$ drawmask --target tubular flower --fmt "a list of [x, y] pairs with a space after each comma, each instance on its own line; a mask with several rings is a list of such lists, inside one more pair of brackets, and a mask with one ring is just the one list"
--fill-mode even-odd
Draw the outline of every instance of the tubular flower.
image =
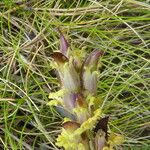
[[96, 133], [95, 140], [95, 150], [103, 150], [104, 147], [106, 143], [105, 134], [106, 133], [101, 130], [100, 130]]
[[80, 134], [76, 134], [76, 131], [80, 126], [81, 125], [75, 122], [69, 121], [65, 123], [64, 122], [62, 130], [61, 135], [58, 136], [56, 144], [58, 146], [63, 147], [67, 150], [81, 150], [81, 147], [84, 150], [85, 150], [85, 147], [82, 142], [82, 136]]
[[65, 149], [66, 150], [113, 150], [113, 147], [117, 145], [122, 143], [124, 140], [122, 136], [114, 133], [108, 134], [108, 123], [109, 117], [105, 117], [100, 108], [102, 100], [96, 97], [97, 88], [98, 68], [98, 63], [99, 59], [104, 53], [98, 50], [95, 50], [89, 54], [86, 58], [83, 52], [71, 51], [68, 49], [69, 45], [67, 41], [59, 29], [60, 37], [60, 52], [55, 52], [51, 55], [53, 67], [57, 70], [57, 76], [60, 81], [61, 89], [57, 92], [53, 92], [48, 95], [51, 100], [47, 105], [53, 106], [61, 115], [64, 118], [61, 131], [56, 140], [56, 145]]
[[79, 75], [75, 69], [73, 62], [73, 60], [72, 59], [68, 60], [68, 58], [62, 54], [58, 52], [55, 52], [55, 53], [51, 55], [55, 62], [55, 67], [58, 72], [59, 77], [61, 81], [61, 83], [64, 89], [68, 90], [66, 91], [74, 92], [78, 91], [80, 87], [80, 80]]
[[84, 89], [88, 91], [87, 92], [91, 94], [91, 95], [95, 95], [97, 90], [97, 74], [98, 76], [97, 70], [97, 66], [99, 57], [103, 54], [101, 53], [103, 52], [96, 50], [92, 52], [85, 60], [83, 67], [83, 75], [82, 77]]

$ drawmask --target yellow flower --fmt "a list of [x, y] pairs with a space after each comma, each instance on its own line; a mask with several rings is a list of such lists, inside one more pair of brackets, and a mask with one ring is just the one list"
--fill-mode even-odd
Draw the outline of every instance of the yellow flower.
[[56, 105], [61, 104], [61, 102], [57, 100], [51, 100], [51, 101], [47, 103], [47, 105], [52, 106], [58, 106]]
[[80, 134], [87, 130], [92, 129], [96, 123], [99, 118], [100, 118], [101, 114], [101, 110], [99, 109], [98, 109], [94, 112], [94, 116], [90, 118], [84, 122], [82, 124], [80, 128], [79, 127], [76, 131], [75, 130], [76, 134]]
[[62, 100], [62, 96], [63, 96], [65, 92], [63, 88], [62, 90], [60, 90], [56, 92], [51, 92], [49, 95], [49, 99], [53, 99], [51, 101], [47, 103], [47, 105], [54, 106], [56, 106], [60, 104], [63, 105]]
[[[82, 147], [82, 150], [85, 150], [83, 149], [84, 147], [81, 142], [81, 140], [82, 140], [80, 135], [76, 134], [74, 134], [76, 133], [72, 131], [72, 132], [69, 131], [68, 133], [67, 130], [63, 129], [62, 128], [62, 132], [61, 135], [58, 136], [56, 144], [57, 146], [62, 147], [66, 150], [77, 150], [77, 147], [81, 147], [80, 148]], [[80, 150], [79, 148], [78, 150]]]
[[124, 141], [124, 137], [122, 135], [114, 133], [111, 133], [109, 139], [108, 140], [108, 144], [111, 144], [109, 145], [114, 146], [122, 144]]
[[63, 96], [65, 92], [65, 90], [63, 89], [56, 92], [53, 92], [49, 94], [49, 99], [56, 99], [61, 101]]
[[109, 146], [105, 146], [102, 150], [114, 150], [114, 146], [116, 146], [122, 144], [124, 141], [124, 137], [122, 135], [114, 133], [111, 133], [108, 139], [108, 142], [107, 142]]

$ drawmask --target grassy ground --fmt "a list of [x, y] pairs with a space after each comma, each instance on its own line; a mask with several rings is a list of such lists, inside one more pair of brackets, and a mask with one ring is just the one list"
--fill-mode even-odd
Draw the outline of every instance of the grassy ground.
[[58, 50], [59, 46], [59, 36], [55, 28], [60, 27], [62, 31], [70, 42], [70, 48], [80, 50], [86, 49], [87, 53], [95, 49], [103, 50], [105, 54], [101, 60], [100, 77], [98, 83], [98, 96], [103, 99], [102, 107], [104, 112], [110, 115], [110, 126], [114, 132], [123, 134], [126, 138], [125, 143], [117, 149], [125, 149], [148, 150], [150, 129], [149, 96], [149, 85], [150, 71], [148, 67], [150, 66], [149, 60], [150, 56], [150, 9], [149, 0], [142, 1], [130, 0], [66, 0], [32, 0], [28, 1], [20, 0], [4, 0], [0, 2], [0, 149], [10, 149], [14, 150], [21, 149], [32, 149], [36, 150], [57, 149], [54, 145], [54, 141], [59, 131], [61, 124], [61, 116], [45, 104], [49, 101], [48, 96], [49, 92], [57, 90], [59, 85], [54, 73], [50, 65], [50, 54], [54, 51]]

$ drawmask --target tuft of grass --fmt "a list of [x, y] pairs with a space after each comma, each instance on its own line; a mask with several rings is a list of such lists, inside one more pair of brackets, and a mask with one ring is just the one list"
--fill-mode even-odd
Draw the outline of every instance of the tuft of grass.
[[150, 55], [150, 38], [149, 34], [150, 28], [150, 6], [148, 1], [124, 0], [105, 0], [101, 1], [89, 0], [68, 1], [42, 0], [33, 0], [29, 1], [25, 0], [18, 0], [10, 1], [6, 0], [0, 2], [0, 149], [29, 149], [58, 149], [54, 144], [55, 138], [60, 131], [61, 121], [61, 117], [54, 109], [47, 106], [49, 92], [59, 89], [59, 84], [55, 77], [55, 74], [50, 65], [50, 54], [54, 51], [59, 50], [59, 37], [56, 28], [59, 27], [69, 41], [71, 49], [76, 49], [80, 51], [86, 49], [87, 53], [95, 49], [100, 49], [106, 53], [101, 60], [100, 65], [100, 74], [98, 84], [98, 95], [102, 100], [102, 108], [105, 114], [110, 114], [110, 126], [112, 130], [125, 135], [125, 143], [117, 149], [149, 149], [150, 115], [149, 97], [150, 93], [149, 89]]

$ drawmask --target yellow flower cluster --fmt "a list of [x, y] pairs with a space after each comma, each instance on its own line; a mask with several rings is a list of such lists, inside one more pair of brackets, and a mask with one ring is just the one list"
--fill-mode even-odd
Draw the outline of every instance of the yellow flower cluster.
[[108, 139], [108, 142], [107, 142], [109, 146], [105, 146], [102, 150], [114, 150], [114, 147], [123, 143], [124, 141], [124, 137], [123, 136], [119, 134], [111, 133]]
[[89, 119], [82, 123], [81, 127], [78, 129], [76, 131], [77, 134], [80, 134], [87, 130], [89, 130], [93, 128], [99, 118], [100, 118], [101, 114], [101, 111], [102, 110], [98, 109], [94, 112], [94, 116], [89, 118]]
[[66, 150], [85, 150], [85, 148], [83, 144], [82, 145], [82, 141], [81, 134], [86, 131], [92, 129], [97, 121], [100, 117], [101, 113], [101, 111], [102, 110], [98, 109], [94, 112], [94, 116], [90, 118], [84, 122], [82, 124], [79, 128], [74, 131], [70, 132], [70, 129], [69, 131], [63, 128], [61, 133], [62, 134], [58, 136], [56, 145], [60, 147], [64, 147], [65, 149]]
[[80, 135], [75, 134], [75, 132], [67, 132], [67, 130], [63, 129], [62, 130], [61, 135], [58, 136], [57, 140], [56, 145], [60, 147], [64, 147], [65, 150], [80, 150], [78, 149], [77, 148], [78, 144], [80, 144], [80, 147], [82, 143], [80, 143], [81, 139]]

